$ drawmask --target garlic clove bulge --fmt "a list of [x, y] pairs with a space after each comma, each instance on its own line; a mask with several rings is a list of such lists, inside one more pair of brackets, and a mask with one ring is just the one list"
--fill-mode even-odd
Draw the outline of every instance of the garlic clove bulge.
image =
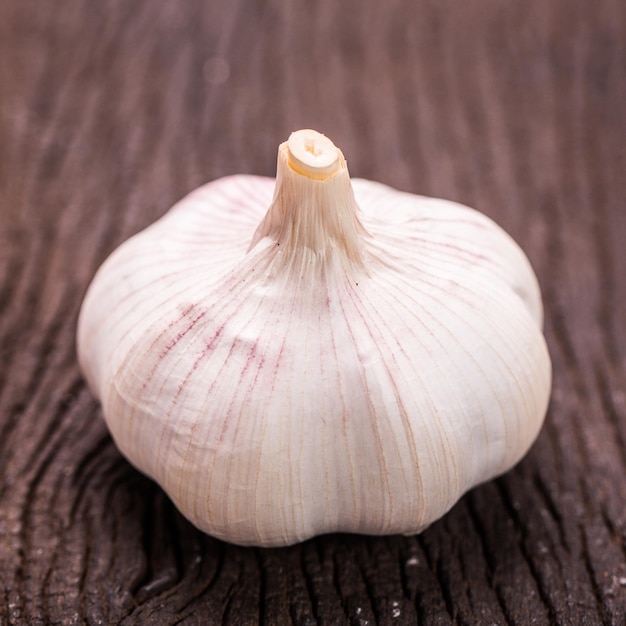
[[136, 467], [159, 482], [185, 516], [207, 533], [238, 544], [268, 546], [292, 544], [318, 534], [338, 531], [373, 534], [418, 532], [445, 513], [470, 488], [508, 470], [526, 453], [539, 431], [546, 412], [551, 382], [551, 364], [541, 330], [542, 308], [538, 284], [527, 259], [512, 239], [484, 215], [455, 203], [411, 195], [374, 182], [350, 179], [344, 157], [331, 141], [313, 130], [297, 131], [279, 149], [276, 180], [244, 175], [222, 178], [193, 191], [153, 225], [121, 245], [100, 268], [85, 297], [78, 325], [78, 351], [81, 368], [103, 407], [105, 420], [119, 449]]

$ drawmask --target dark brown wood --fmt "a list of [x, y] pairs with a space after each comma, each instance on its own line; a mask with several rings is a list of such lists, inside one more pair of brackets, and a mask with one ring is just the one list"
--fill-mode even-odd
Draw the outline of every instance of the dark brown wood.
[[[537, 0], [242, 2], [105, 0], [53, 2], [2, 0], [0, 18], [0, 624], [375, 624], [622, 624], [626, 622], [626, 17], [624, 0]], [[132, 469], [115, 449], [76, 365], [74, 333], [81, 298], [97, 267], [116, 245], [154, 220], [186, 192], [208, 180], [237, 171], [273, 175], [277, 144], [299, 127], [314, 127], [331, 136], [346, 153], [353, 176], [372, 178], [406, 190], [454, 199], [479, 208], [502, 224], [524, 246], [540, 278], [546, 305], [546, 332], [554, 364], [554, 387], [548, 420], [531, 452], [512, 472], [471, 492], [444, 518], [418, 537], [326, 536], [287, 549], [259, 550], [228, 546], [200, 533], [181, 517], [158, 487]]]

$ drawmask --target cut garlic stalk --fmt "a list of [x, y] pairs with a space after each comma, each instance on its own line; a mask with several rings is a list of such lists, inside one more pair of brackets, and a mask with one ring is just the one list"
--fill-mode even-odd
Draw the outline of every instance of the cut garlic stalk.
[[550, 361], [541, 331], [542, 309], [537, 281], [526, 258], [514, 241], [486, 217], [459, 204], [402, 193], [377, 183], [349, 179], [345, 158], [329, 139], [314, 131], [296, 131], [279, 149], [276, 181], [248, 175], [219, 179], [191, 193], [158, 222], [119, 247], [99, 270], [84, 300], [78, 327], [79, 361], [90, 386], [102, 402], [105, 419], [119, 449], [134, 465], [161, 484], [185, 516], [207, 533], [238, 544], [267, 546], [288, 545], [319, 534], [337, 531], [376, 534], [419, 532], [446, 512], [469, 488], [508, 470], [526, 453], [540, 429], [546, 411], [551, 381]]

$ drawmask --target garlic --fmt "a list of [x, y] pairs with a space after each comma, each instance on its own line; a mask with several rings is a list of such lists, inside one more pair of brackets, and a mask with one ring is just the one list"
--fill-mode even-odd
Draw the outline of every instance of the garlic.
[[279, 546], [335, 531], [371, 534], [417, 533], [444, 514], [470, 488], [508, 470], [525, 454], [541, 428], [552, 382], [550, 360], [541, 331], [542, 307], [537, 281], [524, 254], [508, 235], [482, 214], [452, 202], [415, 196], [366, 180], [350, 181], [344, 156], [329, 139], [312, 130], [297, 131], [279, 148], [277, 179], [241, 175], [219, 179], [192, 192], [161, 219], [117, 249], [98, 272], [83, 302], [78, 331], [79, 361], [90, 386], [101, 401], [106, 422], [119, 449], [136, 467], [159, 482], [190, 522], [215, 537], [243, 545]]

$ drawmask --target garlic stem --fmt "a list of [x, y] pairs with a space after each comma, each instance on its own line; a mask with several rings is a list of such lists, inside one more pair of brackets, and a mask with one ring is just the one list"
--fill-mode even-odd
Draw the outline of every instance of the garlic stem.
[[288, 156], [288, 163], [293, 170], [302, 175], [315, 180], [323, 180], [336, 174], [340, 169], [340, 152], [332, 141], [319, 132], [308, 129], [292, 132], [287, 142]]
[[290, 266], [299, 257], [310, 256], [311, 251], [317, 263], [324, 263], [334, 257], [349, 264], [363, 265], [363, 236], [367, 234], [358, 218], [359, 209], [355, 200], [345, 159], [341, 151], [325, 136], [315, 131], [306, 129], [294, 132], [287, 141], [280, 145], [278, 154], [276, 184], [273, 201], [253, 238], [250, 249], [267, 236], [280, 246], [281, 255]]

